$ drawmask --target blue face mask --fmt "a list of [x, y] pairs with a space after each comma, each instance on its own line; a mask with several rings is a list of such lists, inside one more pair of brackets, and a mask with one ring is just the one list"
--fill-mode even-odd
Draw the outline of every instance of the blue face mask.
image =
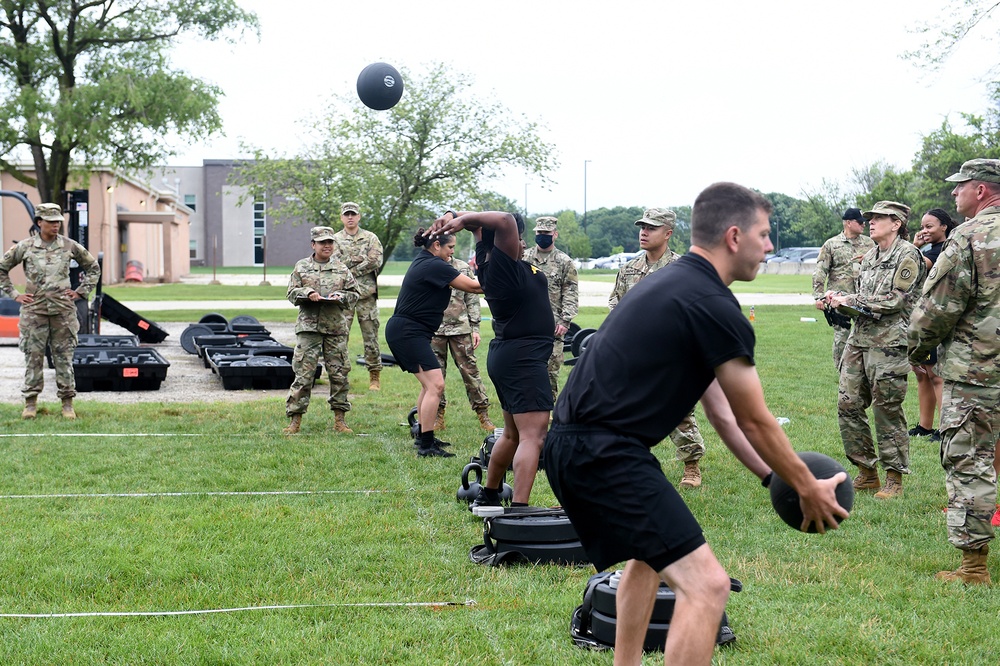
[[537, 246], [543, 249], [546, 249], [553, 245], [554, 240], [552, 234], [536, 234], [535, 239]]

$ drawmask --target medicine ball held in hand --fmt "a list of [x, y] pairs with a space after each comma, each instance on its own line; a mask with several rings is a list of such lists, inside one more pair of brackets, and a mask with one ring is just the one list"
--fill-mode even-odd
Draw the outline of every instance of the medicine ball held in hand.
[[[799, 530], [804, 518], [797, 492], [783, 480], [775, 474], [772, 479], [769, 487], [772, 504], [777, 514], [790, 526]], [[798, 455], [817, 479], [826, 479], [846, 470], [836, 459], [817, 452], [803, 452]], [[854, 490], [850, 476], [836, 487], [836, 497], [839, 504], [848, 511], [852, 510], [854, 498]], [[807, 532], [813, 533], [817, 531], [815, 523], [811, 523]]]

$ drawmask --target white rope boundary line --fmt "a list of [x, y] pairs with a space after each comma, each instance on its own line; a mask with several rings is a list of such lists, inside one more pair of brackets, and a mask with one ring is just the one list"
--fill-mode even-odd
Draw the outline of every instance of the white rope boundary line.
[[0, 500], [7, 499], [52, 499], [75, 498], [144, 498], [167, 497], [220, 496], [264, 496], [297, 495], [361, 494], [384, 494], [400, 492], [405, 492], [401, 490], [359, 489], [361, 490], [305, 490], [297, 491], [293, 490], [275, 491], [208, 491], [174, 492], [118, 493], [98, 493], [90, 494], [78, 493], [42, 494], [0, 495]]
[[467, 599], [463, 602], [455, 601], [421, 602], [382, 602], [276, 605], [210, 609], [181, 610], [177, 611], [137, 611], [103, 612], [49, 613], [0, 613], [0, 618], [24, 618], [28, 619], [49, 618], [109, 617], [148, 617], [215, 614], [257, 611], [322, 608], [344, 608], [361, 607], [378, 608], [401, 607], [436, 607], [457, 606], [468, 607], [476, 605], [476, 600]]
[[[8, 433], [6, 434], [0, 434], [0, 438], [39, 437], [200, 437], [211, 436], [205, 433]], [[214, 437], [237, 436], [243, 436], [243, 433], [220, 433], [211, 435]]]

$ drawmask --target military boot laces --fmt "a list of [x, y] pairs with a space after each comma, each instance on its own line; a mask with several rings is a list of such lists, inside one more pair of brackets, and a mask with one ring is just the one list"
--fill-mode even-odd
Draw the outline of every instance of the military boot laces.
[[289, 425], [283, 429], [283, 433], [287, 435], [297, 434], [300, 431], [302, 415], [300, 414], [291, 414]]
[[370, 379], [369, 390], [374, 391], [380, 391], [380, 370], [369, 370]]
[[882, 489], [875, 493], [874, 497], [881, 499], [887, 499], [901, 497], [903, 493], [902, 476], [900, 472], [892, 470], [888, 470], [886, 478], [886, 482]]
[[77, 417], [73, 406], [73, 402], [71, 398], [67, 398], [62, 400], [62, 408], [61, 412], [63, 418], [70, 419], [76, 419]]
[[855, 490], [871, 490], [878, 491], [882, 488], [877, 469], [859, 466], [859, 472], [853, 481], [853, 486]]
[[991, 580], [987, 565], [988, 554], [989, 550], [988, 546], [984, 546], [978, 549], [970, 550], [963, 550], [962, 562], [958, 569], [951, 571], [942, 571], [936, 574], [936, 579], [950, 582], [961, 582], [967, 585], [991, 585]]
[[701, 472], [697, 461], [685, 463], [684, 471], [680, 486], [686, 488], [696, 488], [701, 486], [702, 482]]
[[491, 433], [495, 430], [495, 426], [490, 419], [488, 412], [486, 408], [483, 408], [476, 410], [480, 425], [483, 430]]
[[353, 431], [346, 423], [345, 416], [345, 412], [341, 410], [334, 410], [335, 418], [333, 430], [336, 432], [345, 433], [353, 433]]
[[37, 414], [37, 399], [33, 397], [26, 399], [24, 408], [22, 412], [22, 419], [34, 419]]

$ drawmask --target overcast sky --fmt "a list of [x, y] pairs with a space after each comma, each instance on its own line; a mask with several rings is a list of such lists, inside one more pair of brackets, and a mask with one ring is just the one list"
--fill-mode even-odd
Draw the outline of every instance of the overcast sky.
[[171, 164], [198, 165], [202, 159], [238, 158], [240, 141], [294, 155], [306, 134], [302, 120], [322, 112], [329, 95], [354, 92], [358, 72], [368, 63], [382, 61], [417, 72], [441, 60], [474, 77], [476, 90], [497, 96], [508, 108], [544, 125], [543, 137], [555, 145], [560, 164], [549, 190], [522, 173], [511, 173], [490, 187], [526, 207], [531, 215], [567, 208], [583, 211], [585, 159], [587, 209], [618, 205], [659, 206], [690, 204], [704, 185], [726, 179], [765, 191], [797, 196], [826, 180], [846, 180], [851, 170], [881, 160], [906, 168], [920, 145], [920, 136], [936, 129], [947, 116], [960, 125], [959, 111], [982, 113], [988, 102], [980, 77], [996, 50], [970, 41], [939, 75], [925, 73], [899, 56], [920, 42], [911, 29], [941, 12], [942, 0], [844, 0], [826, 3], [776, 0], [695, 2], [518, 0], [496, 3], [444, 0], [426, 4], [409, 1], [241, 0], [240, 5], [259, 14], [262, 36], [236, 45], [190, 43], [176, 53], [177, 64], [220, 87], [226, 92], [220, 106], [227, 136], [188, 149]]

